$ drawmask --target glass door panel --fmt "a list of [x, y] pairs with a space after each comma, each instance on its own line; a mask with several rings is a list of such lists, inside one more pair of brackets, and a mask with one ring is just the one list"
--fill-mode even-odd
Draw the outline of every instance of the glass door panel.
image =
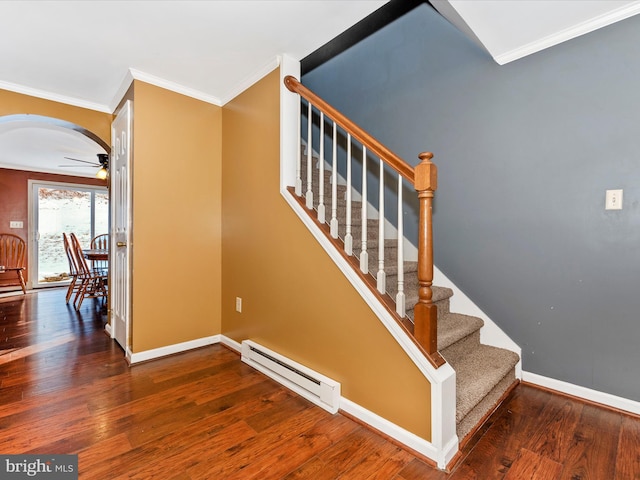
[[62, 233], [75, 233], [83, 247], [89, 248], [91, 239], [97, 234], [108, 233], [109, 218], [108, 207], [108, 194], [105, 189], [75, 187], [52, 184], [39, 184], [33, 183], [32, 202], [34, 209], [34, 252], [36, 256], [32, 263], [34, 267], [32, 274], [34, 288], [63, 284], [69, 281], [69, 265], [63, 246]]
[[108, 192], [101, 192], [95, 192], [94, 219], [94, 234], [92, 238], [99, 235], [109, 233], [109, 196]]

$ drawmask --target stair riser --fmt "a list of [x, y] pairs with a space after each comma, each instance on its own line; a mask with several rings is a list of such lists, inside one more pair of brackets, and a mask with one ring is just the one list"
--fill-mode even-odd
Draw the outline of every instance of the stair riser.
[[486, 415], [490, 413], [497, 407], [499, 402], [503, 396], [516, 380], [515, 373], [515, 369], [512, 369], [494, 388], [489, 394], [484, 397], [482, 401], [477, 404], [465, 417], [458, 421], [456, 431], [461, 442], [476, 426], [481, 419]]
[[[440, 318], [449, 313], [449, 299], [444, 300], [436, 301], [433, 303], [436, 305], [438, 318]], [[413, 312], [413, 308], [418, 300], [417, 295], [412, 295], [406, 294], [407, 317], [408, 317], [413, 321], [414, 317]], [[395, 292], [392, 296], [392, 298], [395, 298]]]
[[441, 351], [441, 353], [444, 357], [452, 366], [455, 370], [456, 359], [460, 358], [473, 349], [477, 348], [480, 344], [480, 333], [478, 329], [475, 332], [458, 341]]
[[[377, 241], [379, 231], [378, 230], [378, 220], [369, 220], [367, 223], [367, 240], [376, 239]], [[354, 238], [361, 238], [362, 234], [362, 228], [361, 223], [357, 225], [351, 225], [351, 233]], [[344, 237], [346, 233], [346, 225], [339, 223], [338, 231], [340, 236]]]
[[[339, 204], [345, 205], [345, 197], [346, 187], [342, 185], [337, 185], [336, 190], [338, 194], [337, 197], [337, 205], [341, 205]], [[324, 181], [323, 189], [325, 196], [330, 197], [332, 190], [332, 185], [329, 179]], [[319, 186], [318, 179], [312, 179], [312, 187], [311, 189], [314, 195], [314, 197], [319, 195]], [[307, 191], [307, 184], [306, 179], [303, 179], [302, 184], [302, 191], [305, 192]]]
[[[418, 282], [416, 276], [409, 275], [405, 276], [404, 293], [405, 291], [406, 304], [410, 318], [413, 318], [413, 307], [418, 301]], [[438, 316], [442, 317], [450, 312], [450, 302], [449, 296], [440, 300], [434, 300], [435, 306], [436, 304]], [[394, 298], [397, 293], [397, 275], [387, 275], [386, 279], [387, 293]]]
[[[342, 223], [346, 222], [347, 201], [343, 198], [338, 197], [337, 200], [336, 211], [337, 209], [337, 217]], [[362, 207], [361, 202], [357, 201], [352, 201], [351, 211], [351, 215], [352, 221], [356, 219], [362, 219]], [[370, 212], [368, 212], [368, 220], [378, 220], [377, 216], [371, 217]]]

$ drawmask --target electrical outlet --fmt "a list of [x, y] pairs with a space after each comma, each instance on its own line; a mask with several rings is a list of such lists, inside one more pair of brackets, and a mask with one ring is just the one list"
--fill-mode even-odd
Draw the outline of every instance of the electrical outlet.
[[23, 222], [21, 221], [10, 221], [10, 223], [9, 228], [14, 229], [22, 229], [23, 227]]
[[236, 297], [236, 311], [241, 313], [242, 311], [242, 298], [240, 297]]
[[605, 203], [605, 210], [621, 210], [623, 202], [623, 192], [622, 188], [617, 190], [606, 190]]

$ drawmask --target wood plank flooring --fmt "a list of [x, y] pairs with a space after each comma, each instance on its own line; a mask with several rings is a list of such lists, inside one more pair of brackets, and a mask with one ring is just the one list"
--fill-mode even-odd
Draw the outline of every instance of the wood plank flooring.
[[104, 333], [104, 318], [97, 303], [86, 301], [79, 313], [64, 304], [64, 290], [51, 290], [0, 299], [0, 453], [78, 453], [80, 479], [144, 479], [177, 480], [214, 479], [412, 480], [529, 479], [587, 480], [640, 479], [640, 419], [521, 384], [464, 448], [461, 459], [451, 473], [440, 472], [420, 458], [343, 415], [330, 415], [240, 362], [238, 354], [218, 345], [130, 367], [126, 364], [122, 350]]

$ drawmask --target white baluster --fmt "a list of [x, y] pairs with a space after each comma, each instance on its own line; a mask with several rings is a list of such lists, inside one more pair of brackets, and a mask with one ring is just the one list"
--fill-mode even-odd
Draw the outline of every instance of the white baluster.
[[[297, 147], [296, 179], [295, 180], [295, 193], [298, 197], [302, 196], [302, 190], [301, 167], [302, 157], [301, 140]], [[298, 102], [297, 111], [297, 130], [299, 139], [302, 140], [301, 109], [301, 104], [302, 103]]]
[[309, 210], [313, 208], [312, 176], [312, 109], [312, 105], [309, 101], [308, 106], [308, 123], [307, 146], [307, 179], [306, 202], [306, 206]]
[[352, 166], [351, 147], [351, 135], [347, 133], [347, 179], [346, 202], [346, 220], [345, 218], [346, 226], [345, 239], [344, 241], [346, 254], [350, 256], [353, 254], [352, 224], [351, 213], [352, 191], [351, 192], [352, 186], [351, 170]]
[[318, 168], [319, 172], [319, 188], [318, 207], [317, 211], [318, 221], [322, 224], [326, 223], [325, 222], [324, 187], [324, 168], [325, 164], [324, 149], [324, 113], [320, 111], [320, 131], [319, 160], [319, 164]]
[[398, 232], [397, 261], [397, 267], [398, 271], [397, 276], [398, 280], [396, 300], [396, 311], [399, 316], [403, 318], [406, 314], [406, 308], [404, 286], [404, 264], [403, 253], [404, 245], [403, 222], [403, 183], [402, 176], [398, 173], [398, 211], [397, 228]]
[[337, 125], [335, 121], [333, 122], [332, 143], [332, 174], [331, 178], [332, 188], [332, 208], [330, 226], [330, 233], [333, 238], [338, 238], [337, 202]]
[[360, 268], [363, 273], [368, 273], [368, 263], [367, 240], [367, 161], [366, 148], [363, 144], [362, 149], [363, 153], [362, 162], [362, 192], [361, 225], [362, 229], [361, 241]]
[[378, 261], [377, 284], [377, 288], [380, 293], [385, 293], [386, 289], [386, 275], [384, 269], [384, 248], [385, 244], [384, 225], [384, 166], [382, 159], [379, 159], [379, 214], [378, 218], [379, 222], [378, 243]]

